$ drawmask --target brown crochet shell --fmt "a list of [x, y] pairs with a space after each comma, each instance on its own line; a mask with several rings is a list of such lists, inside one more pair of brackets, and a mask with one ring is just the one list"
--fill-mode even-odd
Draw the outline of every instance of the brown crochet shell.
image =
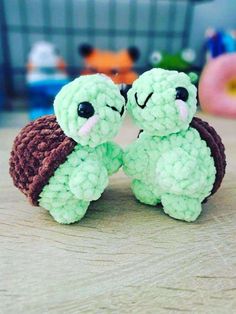
[[206, 142], [208, 147], [210, 148], [212, 157], [213, 157], [216, 169], [216, 176], [214, 184], [212, 189], [211, 194], [212, 195], [218, 190], [222, 182], [224, 175], [225, 175], [226, 163], [225, 148], [220, 137], [212, 126], [210, 126], [207, 122], [200, 119], [201, 118], [194, 117], [190, 124], [191, 127], [196, 129], [199, 133], [201, 138], [202, 139]]
[[27, 124], [16, 137], [13, 146], [10, 159], [10, 174], [16, 187], [18, 187], [29, 199], [33, 205], [38, 205], [38, 198], [43, 188], [48, 182], [50, 178], [58, 167], [66, 160], [67, 156], [71, 153], [77, 143], [65, 135], [56, 120], [55, 115], [48, 115], [40, 118]]

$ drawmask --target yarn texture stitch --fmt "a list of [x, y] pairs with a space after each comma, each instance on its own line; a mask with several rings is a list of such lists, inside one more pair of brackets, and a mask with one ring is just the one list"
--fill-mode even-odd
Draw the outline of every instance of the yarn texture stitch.
[[59, 167], [49, 181], [40, 194], [39, 205], [49, 210], [55, 220], [61, 223], [70, 223], [81, 220], [85, 214], [90, 202], [98, 199], [101, 195], [108, 184], [108, 176], [118, 171], [118, 170], [122, 164], [122, 150], [114, 143], [108, 142], [97, 146], [96, 148], [91, 148], [87, 146], [76, 145], [74, 151], [67, 157], [67, 161], [61, 165]]
[[39, 205], [47, 209], [57, 222], [64, 224], [68, 224], [78, 221], [83, 218], [91, 201], [97, 200], [101, 195], [108, 184], [109, 176], [118, 171], [122, 164], [122, 149], [116, 144], [110, 141], [118, 132], [123, 120], [125, 109], [125, 100], [118, 87], [107, 76], [100, 74], [94, 74], [80, 77], [63, 87], [56, 97], [54, 103], [55, 115], [45, 116], [29, 123], [16, 137], [10, 159], [10, 172], [14, 183], [28, 198], [35, 205]]
[[[128, 94], [128, 110], [136, 124], [143, 130], [137, 139], [126, 148], [123, 158], [123, 168], [125, 173], [132, 178], [131, 187], [135, 196], [140, 202], [154, 206], [162, 202], [164, 212], [174, 218], [190, 222], [195, 221], [200, 214], [202, 209], [201, 203], [211, 194], [216, 177], [216, 165], [211, 150], [195, 128], [189, 127], [196, 109], [196, 87], [192, 84], [188, 75], [174, 71], [159, 69], [153, 69], [141, 75], [134, 83]], [[221, 181], [224, 174], [223, 149], [222, 150], [222, 168]]]

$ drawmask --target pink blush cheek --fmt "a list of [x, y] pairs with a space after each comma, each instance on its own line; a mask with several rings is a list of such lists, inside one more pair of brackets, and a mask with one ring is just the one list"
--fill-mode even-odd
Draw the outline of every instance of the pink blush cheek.
[[97, 122], [98, 120], [98, 116], [96, 115], [88, 119], [85, 123], [80, 129], [78, 133], [79, 136], [84, 136], [88, 135], [88, 134], [92, 128]]
[[181, 120], [186, 121], [188, 116], [188, 111], [187, 106], [185, 102], [179, 99], [178, 98], [175, 102], [176, 105], [179, 111], [179, 115], [181, 119]]

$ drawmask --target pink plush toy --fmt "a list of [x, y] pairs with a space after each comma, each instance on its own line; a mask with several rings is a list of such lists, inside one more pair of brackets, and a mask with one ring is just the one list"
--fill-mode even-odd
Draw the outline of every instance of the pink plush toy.
[[199, 82], [199, 98], [202, 109], [205, 111], [216, 115], [234, 118], [236, 118], [236, 53], [229, 54], [224, 54], [208, 62], [204, 69]]

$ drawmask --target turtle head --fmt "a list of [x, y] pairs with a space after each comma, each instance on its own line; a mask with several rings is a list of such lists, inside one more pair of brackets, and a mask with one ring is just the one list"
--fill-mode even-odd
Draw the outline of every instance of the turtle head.
[[128, 93], [128, 99], [127, 108], [135, 123], [146, 132], [154, 136], [164, 136], [187, 129], [196, 111], [196, 105], [197, 101], [196, 96], [197, 92], [196, 87], [192, 84], [189, 76], [181, 72], [158, 69], [153, 69], [142, 74], [133, 84]]
[[122, 122], [125, 110], [125, 99], [121, 94], [119, 88], [109, 78], [102, 74], [94, 74], [81, 76], [63, 87], [56, 97], [54, 103], [54, 107], [57, 120], [60, 126], [66, 135], [82, 145], [87, 145], [94, 147], [113, 138], [117, 133]]

